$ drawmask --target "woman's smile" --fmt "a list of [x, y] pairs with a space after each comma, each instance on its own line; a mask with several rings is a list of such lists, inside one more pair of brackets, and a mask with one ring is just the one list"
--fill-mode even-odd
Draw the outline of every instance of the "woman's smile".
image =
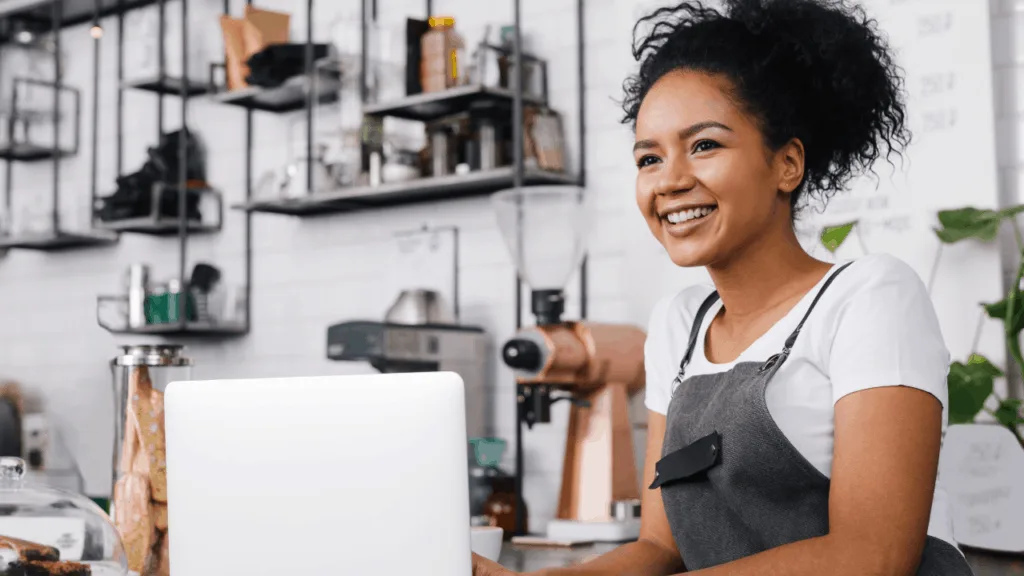
[[701, 232], [709, 227], [717, 215], [717, 205], [700, 205], [698, 206], [685, 206], [678, 208], [672, 208], [662, 213], [661, 219], [664, 232], [673, 238], [682, 239]]

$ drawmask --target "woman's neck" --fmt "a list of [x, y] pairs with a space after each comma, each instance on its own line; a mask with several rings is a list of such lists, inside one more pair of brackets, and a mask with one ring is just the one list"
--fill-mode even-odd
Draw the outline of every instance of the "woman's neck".
[[726, 262], [710, 265], [707, 268], [721, 299], [730, 323], [756, 317], [785, 303], [802, 296], [818, 282], [831, 265], [811, 257], [800, 244], [794, 232], [789, 228], [786, 234], [772, 234], [755, 242]]

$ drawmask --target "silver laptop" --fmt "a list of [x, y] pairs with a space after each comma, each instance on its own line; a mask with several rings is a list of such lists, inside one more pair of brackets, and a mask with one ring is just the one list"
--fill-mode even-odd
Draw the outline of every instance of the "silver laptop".
[[433, 372], [301, 378], [175, 382], [169, 386], [165, 396], [171, 576], [279, 576], [283, 574], [402, 576], [408, 575], [471, 576], [467, 457], [463, 381], [455, 373]]

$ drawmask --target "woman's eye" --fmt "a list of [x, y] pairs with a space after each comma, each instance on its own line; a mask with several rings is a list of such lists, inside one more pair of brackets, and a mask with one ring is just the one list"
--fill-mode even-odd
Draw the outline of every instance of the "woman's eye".
[[654, 163], [658, 160], [655, 156], [648, 155], [641, 157], [637, 163], [638, 168], [643, 168], [650, 165]]
[[698, 152], [703, 152], [708, 151], [720, 147], [719, 143], [709, 140], [701, 140], [694, 144], [693, 150], [696, 154]]

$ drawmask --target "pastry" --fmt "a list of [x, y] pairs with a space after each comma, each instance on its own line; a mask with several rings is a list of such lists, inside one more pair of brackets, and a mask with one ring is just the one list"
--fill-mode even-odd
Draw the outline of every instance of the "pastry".
[[10, 548], [15, 550], [18, 554], [20, 559], [26, 561], [55, 561], [59, 560], [59, 552], [56, 548], [6, 536], [0, 536], [0, 547]]
[[151, 499], [148, 479], [144, 476], [134, 472], [125, 475], [116, 482], [114, 490], [114, 500], [115, 524], [120, 532], [127, 557], [129, 569], [140, 574], [144, 572], [155, 538], [156, 533], [149, 507]]
[[156, 502], [152, 502], [150, 508], [156, 529], [162, 532], [166, 532], [168, 524], [168, 513], [167, 504]]
[[139, 433], [141, 449], [148, 457], [148, 473], [153, 500], [166, 503], [166, 457], [164, 437], [164, 420], [163, 393], [153, 390], [148, 371], [140, 368], [134, 372], [132, 377], [137, 379], [138, 396], [133, 407]]
[[7, 574], [10, 576], [91, 576], [91, 569], [88, 565], [80, 563], [67, 561], [26, 561], [16, 563], [9, 565]]
[[157, 549], [155, 563], [155, 570], [153, 576], [170, 576], [169, 559], [169, 534], [166, 533], [161, 536], [161, 540]]

